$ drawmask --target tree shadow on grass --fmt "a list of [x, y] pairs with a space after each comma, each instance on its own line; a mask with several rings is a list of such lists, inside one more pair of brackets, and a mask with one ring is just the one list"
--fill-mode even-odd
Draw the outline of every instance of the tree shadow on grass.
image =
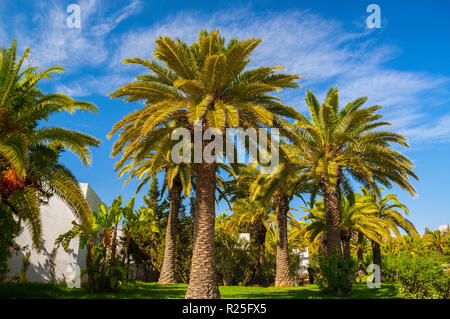
[[75, 288], [71, 289], [62, 284], [53, 285], [42, 283], [9, 283], [0, 286], [0, 299], [32, 299], [36, 298], [43, 299], [64, 299], [68, 298], [73, 299], [158, 299], [180, 299], [184, 298], [187, 289], [187, 285], [162, 286], [155, 283], [127, 283], [116, 291], [101, 293], [95, 292], [91, 292], [83, 288], [77, 289]]
[[[13, 283], [0, 285], [0, 298], [5, 299], [27, 299], [31, 298], [54, 299], [138, 299], [184, 299], [187, 288], [187, 284], [168, 285], [160, 285], [156, 283], [150, 283], [139, 282], [135, 283], [126, 283], [115, 292], [100, 293], [90, 292], [83, 288], [79, 289], [71, 289], [62, 284], [54, 285], [39, 283]], [[300, 287], [270, 288], [231, 286], [225, 287], [223, 286], [219, 287], [221, 293], [222, 299], [316, 299], [349, 298], [354, 299], [393, 298], [398, 298], [393, 284], [385, 283], [378, 289], [370, 289], [363, 283], [359, 283], [353, 285], [353, 293], [350, 295], [345, 295], [340, 297], [324, 293], [315, 285], [311, 285]]]

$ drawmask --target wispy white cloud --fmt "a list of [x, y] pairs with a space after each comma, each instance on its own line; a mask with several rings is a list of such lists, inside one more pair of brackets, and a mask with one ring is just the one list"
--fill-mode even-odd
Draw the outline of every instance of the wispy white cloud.
[[[369, 30], [362, 28], [361, 33], [347, 32], [339, 21], [327, 19], [307, 11], [273, 12], [262, 15], [254, 15], [248, 9], [207, 14], [199, 12], [181, 12], [149, 27], [129, 32], [120, 37], [119, 45], [110, 61], [112, 68], [117, 69], [121, 59], [138, 56], [150, 59], [154, 46], [154, 39], [159, 36], [179, 37], [187, 42], [194, 41], [199, 30], [203, 28], [210, 29], [220, 28], [222, 34], [227, 38], [239, 36], [240, 38], [261, 37], [263, 42], [253, 55], [253, 65], [275, 65], [282, 64], [288, 72], [305, 76], [302, 86], [317, 91], [318, 95], [323, 97], [327, 88], [331, 86], [339, 86], [342, 104], [361, 96], [368, 96], [370, 105], [376, 104], [384, 106], [386, 118], [394, 124], [394, 129], [402, 132], [415, 141], [418, 130], [408, 130], [418, 125], [422, 128], [444, 126], [446, 117], [434, 119], [434, 123], [429, 124], [430, 116], [425, 116], [433, 105], [435, 110], [442, 101], [449, 98], [449, 78], [412, 70], [397, 70], [385, 66], [387, 62], [398, 57], [401, 53], [397, 47], [375, 43], [367, 37]], [[303, 90], [286, 95], [287, 102], [303, 110]], [[442, 137], [449, 133], [442, 128], [429, 131], [428, 136]]]
[[436, 121], [421, 125], [417, 126], [413, 126], [409, 129], [405, 129], [402, 133], [410, 137], [413, 142], [425, 142], [429, 144], [441, 142], [450, 142], [450, 112], [440, 118]]
[[[370, 104], [384, 105], [387, 119], [394, 123], [396, 130], [403, 132], [414, 141], [422, 142], [420, 130], [427, 130], [427, 136], [444, 141], [450, 134], [445, 128], [448, 119], [442, 108], [449, 104], [449, 78], [414, 70], [396, 70], [385, 63], [400, 57], [401, 51], [394, 46], [375, 43], [370, 31], [362, 27], [357, 33], [346, 30], [341, 22], [306, 11], [272, 12], [256, 15], [249, 9], [236, 9], [211, 13], [184, 11], [164, 18], [150, 25], [120, 33], [115, 31], [118, 24], [138, 13], [142, 8], [141, 2], [136, 0], [116, 11], [105, 10], [103, 0], [81, 0], [80, 4], [82, 11], [82, 30], [68, 29], [65, 24], [67, 14], [64, 8], [54, 4], [44, 9], [50, 11], [50, 19], [35, 18], [36, 32], [22, 31], [25, 44], [34, 48], [32, 58], [36, 65], [47, 65], [62, 64], [74, 73], [80, 68], [94, 68], [95, 75], [80, 77], [69, 83], [59, 84], [58, 89], [76, 96], [109, 93], [145, 70], [121, 64], [122, 59], [136, 56], [151, 59], [155, 39], [159, 36], [178, 37], [189, 43], [196, 40], [199, 29], [220, 29], [225, 38], [237, 37], [241, 38], [260, 37], [264, 40], [253, 54], [252, 66], [263, 65], [284, 65], [288, 73], [295, 73], [305, 77], [301, 85], [317, 93], [319, 97], [323, 97], [327, 88], [333, 86], [339, 86], [342, 104], [361, 96], [368, 96]], [[283, 93], [286, 102], [304, 110], [304, 89]]]
[[81, 29], [67, 27], [66, 19], [70, 15], [66, 11], [66, 7], [60, 2], [44, 2], [37, 4], [36, 12], [31, 18], [22, 13], [16, 15], [17, 19], [21, 19], [25, 23], [15, 26], [13, 36], [19, 37], [21, 47], [30, 47], [32, 51], [31, 59], [33, 64], [45, 67], [61, 64], [70, 71], [70, 69], [97, 66], [107, 59], [110, 48], [105, 37], [112, 32], [118, 24], [128, 17], [140, 11], [140, 0], [135, 0], [123, 8], [115, 12], [103, 12], [100, 8], [101, 1], [95, 0], [79, 0], [81, 16]]

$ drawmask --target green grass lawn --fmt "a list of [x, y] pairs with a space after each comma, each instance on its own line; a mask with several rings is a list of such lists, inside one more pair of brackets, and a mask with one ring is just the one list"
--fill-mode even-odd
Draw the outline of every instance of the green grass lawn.
[[[180, 299], [184, 298], [187, 288], [187, 284], [167, 285], [160, 285], [156, 283], [151, 283], [138, 282], [134, 283], [128, 283], [121, 287], [117, 292], [104, 294], [94, 293], [90, 293], [83, 289], [70, 289], [63, 285], [54, 285], [33, 283], [11, 284], [0, 284], [0, 298], [71, 298], [80, 299], [92, 298], [147, 299]], [[335, 298], [335, 296], [324, 294], [316, 284], [299, 287], [271, 288], [235, 286], [219, 286], [220, 292], [223, 299], [312, 299]], [[353, 295], [341, 297], [344, 298], [398, 298], [393, 284], [389, 283], [383, 283], [380, 289], [369, 289], [365, 283], [356, 283], [353, 288]]]

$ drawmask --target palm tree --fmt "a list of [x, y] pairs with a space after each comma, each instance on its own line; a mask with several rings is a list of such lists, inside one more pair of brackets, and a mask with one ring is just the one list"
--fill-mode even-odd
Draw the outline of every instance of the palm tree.
[[389, 123], [380, 120], [382, 116], [374, 113], [382, 107], [376, 106], [361, 108], [367, 98], [359, 98], [343, 107], [339, 107], [338, 90], [333, 88], [328, 91], [325, 102], [320, 105], [316, 98], [310, 91], [306, 92], [306, 102], [311, 119], [303, 117], [295, 123], [297, 127], [297, 139], [293, 139], [300, 150], [299, 155], [303, 160], [307, 168], [305, 173], [320, 191], [324, 201], [326, 224], [326, 256], [341, 252], [340, 214], [339, 210], [341, 192], [348, 197], [353, 193], [349, 178], [351, 178], [377, 193], [377, 183], [390, 188], [392, 183], [397, 184], [412, 195], [416, 194], [414, 188], [410, 182], [409, 177], [417, 178], [412, 169], [412, 162], [399, 152], [391, 148], [391, 143], [408, 146], [406, 138], [393, 132], [377, 130]]
[[[169, 135], [163, 135], [158, 137], [157, 143], [149, 143], [148, 139], [143, 139], [135, 149], [123, 155], [121, 159], [115, 164], [115, 171], [119, 170], [120, 177], [127, 173], [131, 174], [123, 185], [128, 183], [132, 178], [142, 179], [137, 188], [136, 193], [152, 178], [161, 171], [165, 173], [164, 183], [168, 186], [169, 211], [165, 236], [165, 249], [163, 263], [159, 279], [160, 284], [176, 284], [175, 259], [176, 243], [179, 211], [182, 199], [181, 195], [183, 190], [186, 198], [190, 195], [192, 175], [192, 166], [184, 163], [176, 164], [170, 160], [171, 156], [171, 149], [167, 146], [174, 144]], [[125, 144], [130, 141], [129, 136], [125, 134], [121, 134], [119, 140], [114, 143], [112, 156], [115, 156], [121, 152]]]
[[254, 241], [258, 249], [259, 253], [258, 262], [254, 270], [253, 275], [252, 282], [255, 283], [265, 261], [265, 251], [266, 234], [274, 221], [273, 214], [270, 206], [260, 201], [250, 201], [247, 199], [237, 199], [233, 202], [232, 213], [228, 218], [228, 222], [226, 226], [226, 230], [237, 231], [243, 227], [246, 227], [254, 231], [256, 234]]
[[[110, 134], [114, 134], [122, 129], [122, 133], [134, 136], [134, 140], [127, 145], [124, 152], [131, 151], [142, 139], [157, 140], [168, 123], [174, 124], [166, 134], [170, 133], [177, 128], [187, 128], [193, 137], [194, 125], [201, 129], [202, 134], [209, 128], [222, 129], [239, 126], [243, 128], [274, 126], [288, 132], [289, 123], [280, 117], [290, 117], [297, 112], [292, 108], [284, 105], [276, 98], [268, 94], [288, 87], [295, 88], [298, 76], [287, 74], [277, 74], [278, 67], [264, 67], [243, 71], [250, 61], [249, 56], [261, 41], [260, 39], [232, 40], [226, 45], [224, 39], [216, 32], [200, 31], [198, 41], [189, 45], [179, 40], [175, 41], [168, 37], [159, 37], [156, 41], [154, 57], [165, 65], [136, 58], [123, 61], [146, 66], [153, 74], [139, 76], [136, 82], [129, 83], [111, 95], [117, 98], [126, 97], [126, 101], [145, 101], [145, 107], [135, 111], [117, 123]], [[214, 257], [214, 241], [216, 178], [216, 161], [208, 162], [202, 159], [195, 167], [196, 184], [195, 189], [194, 244], [189, 287], [185, 298], [220, 298], [217, 285]], [[207, 144], [204, 140], [200, 148], [202, 153]]]
[[[361, 209], [365, 212], [375, 214], [379, 219], [383, 221], [387, 231], [392, 231], [398, 237], [402, 237], [399, 228], [405, 231], [409, 236], [418, 237], [419, 235], [413, 224], [401, 214], [409, 215], [409, 209], [404, 204], [400, 203], [396, 195], [394, 194], [387, 194], [381, 198], [377, 195], [383, 190], [379, 188], [375, 194], [364, 187], [360, 187], [363, 194], [361, 201]], [[373, 263], [379, 265], [381, 269], [381, 245], [380, 247], [381, 240], [372, 239]], [[384, 276], [382, 276], [382, 280], [384, 280]]]
[[368, 241], [367, 239], [362, 233], [358, 232], [356, 237], [355, 246], [358, 263], [358, 273], [359, 277], [365, 276], [367, 274], [364, 265], [364, 252], [367, 251], [368, 245]]
[[295, 283], [290, 273], [289, 260], [288, 231], [288, 218], [290, 207], [290, 203], [294, 196], [307, 192], [310, 186], [307, 182], [306, 175], [300, 175], [304, 168], [303, 162], [297, 157], [298, 151], [293, 145], [287, 145], [283, 143], [280, 149], [280, 154], [281, 162], [277, 169], [268, 174], [261, 174], [256, 178], [251, 187], [252, 199], [259, 195], [264, 200], [272, 199], [272, 204], [276, 217], [277, 243], [275, 286], [293, 286]]
[[430, 249], [432, 251], [436, 251], [440, 254], [444, 254], [444, 249], [447, 245], [446, 240], [447, 240], [440, 230], [437, 230], [433, 231], [427, 231], [423, 238], [423, 244], [424, 248]]
[[[181, 206], [182, 197], [181, 195], [184, 190], [184, 197], [189, 197], [192, 187], [194, 174], [193, 165], [186, 163], [177, 164], [171, 161], [171, 148], [167, 146], [174, 146], [169, 134], [158, 139], [159, 144], [152, 146], [155, 148], [150, 150], [148, 140], [144, 140], [133, 151], [123, 155], [121, 159], [115, 164], [115, 170], [119, 172], [119, 177], [121, 177], [126, 173], [131, 174], [124, 183], [125, 186], [131, 179], [136, 178], [141, 180], [137, 188], [136, 193], [151, 179], [160, 172], [165, 172], [164, 183], [168, 187], [169, 211], [167, 222], [165, 237], [165, 245], [163, 262], [160, 275], [158, 282], [161, 284], [176, 284], [175, 257], [179, 210]], [[113, 156], [119, 154], [123, 149], [124, 142], [129, 137], [122, 134], [118, 141], [116, 141], [113, 147]], [[228, 166], [224, 164], [218, 164], [218, 168], [223, 171], [231, 172]], [[219, 188], [223, 188], [223, 178], [218, 175], [216, 179]]]
[[[389, 230], [385, 226], [384, 221], [379, 219], [375, 214], [361, 210], [362, 204], [359, 200], [360, 195], [356, 193], [356, 203], [353, 204], [344, 197], [341, 198], [341, 240], [344, 259], [350, 259], [350, 249], [351, 239], [356, 235], [360, 236], [361, 235], [369, 239], [376, 240], [380, 240], [380, 238], [390, 238]], [[359, 245], [363, 241], [359, 238]]]
[[87, 165], [91, 164], [91, 154], [88, 146], [98, 146], [100, 141], [86, 134], [58, 127], [39, 126], [41, 122], [46, 122], [52, 114], [59, 112], [66, 111], [71, 113], [76, 110], [97, 112], [97, 108], [93, 104], [74, 100], [63, 94], [44, 94], [36, 87], [42, 79], [49, 79], [51, 74], [55, 72], [62, 72], [62, 67], [54, 67], [39, 73], [34, 66], [22, 69], [23, 60], [30, 54], [28, 48], [21, 59], [17, 61], [16, 52], [16, 40], [13, 44], [10, 48], [0, 50], [0, 200], [2, 204], [9, 206], [19, 219], [25, 221], [32, 234], [33, 246], [40, 251], [41, 226], [40, 222], [39, 205], [46, 202], [55, 194], [66, 202], [78, 219], [86, 226], [91, 225], [93, 218], [88, 204], [74, 175], [59, 162], [60, 154], [66, 150], [71, 151], [80, 158], [83, 164]]
[[[341, 220], [340, 218], [341, 242], [344, 259], [350, 259], [350, 240], [356, 235], [361, 235], [371, 239], [376, 239], [389, 236], [389, 233], [384, 226], [384, 223], [372, 213], [367, 213], [360, 209], [358, 202], [352, 205], [351, 202], [342, 196], [340, 204]], [[314, 241], [317, 237], [324, 236], [327, 229], [326, 224], [324, 201], [317, 201], [313, 208], [302, 207], [309, 214], [304, 218], [310, 220], [310, 224], [306, 227], [306, 231], [309, 236], [310, 241]]]

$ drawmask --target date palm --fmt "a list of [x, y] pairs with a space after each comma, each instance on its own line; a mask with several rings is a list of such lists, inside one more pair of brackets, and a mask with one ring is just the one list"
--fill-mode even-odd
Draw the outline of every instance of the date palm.
[[[350, 259], [350, 242], [353, 237], [358, 235], [362, 235], [369, 239], [378, 240], [382, 238], [390, 237], [389, 231], [386, 228], [382, 220], [378, 219], [374, 213], [369, 213], [362, 210], [358, 201], [353, 204], [343, 196], [340, 202], [340, 210], [341, 214], [340, 223], [341, 236], [340, 237], [344, 259]], [[306, 228], [306, 232], [312, 242], [318, 237], [325, 235], [327, 229], [326, 222], [326, 213], [323, 200], [321, 200], [316, 202], [314, 207], [312, 208], [303, 207], [308, 214], [305, 218], [311, 222]]]
[[38, 73], [35, 67], [22, 68], [22, 64], [29, 53], [29, 48], [18, 61], [16, 54], [16, 40], [13, 44], [10, 48], [0, 50], [0, 191], [0, 201], [9, 206], [12, 210], [21, 220], [25, 221], [32, 234], [33, 246], [39, 250], [40, 246], [41, 231], [39, 205], [47, 202], [51, 196], [56, 195], [66, 202], [76, 216], [84, 225], [89, 226], [92, 222], [92, 214], [76, 179], [72, 173], [60, 163], [59, 158], [61, 153], [66, 150], [70, 151], [80, 158], [83, 164], [87, 165], [91, 163], [90, 146], [98, 146], [100, 142], [93, 137], [83, 133], [65, 129], [60, 127], [49, 127], [44, 125], [51, 115], [60, 112], [66, 111], [71, 113], [76, 110], [97, 112], [97, 108], [91, 103], [76, 101], [64, 94], [44, 94], [36, 87], [42, 79], [49, 79], [52, 73], [62, 72], [62, 67], [54, 67]]
[[340, 247], [340, 214], [339, 209], [341, 192], [350, 197], [353, 192], [349, 178], [353, 179], [378, 194], [377, 185], [380, 184], [390, 188], [394, 182], [413, 196], [416, 192], [410, 181], [410, 177], [418, 179], [412, 170], [412, 162], [398, 151], [394, 150], [390, 145], [408, 146], [406, 138], [396, 133], [381, 129], [390, 123], [381, 120], [382, 115], [376, 113], [382, 106], [362, 107], [368, 98], [363, 97], [357, 99], [343, 107], [339, 107], [338, 89], [332, 88], [328, 92], [324, 103], [320, 105], [313, 93], [307, 90], [305, 99], [311, 118], [303, 117], [295, 123], [297, 127], [297, 139], [295, 143], [301, 151], [299, 155], [307, 166], [306, 173], [311, 181], [320, 189], [324, 202], [326, 225], [326, 254], [342, 253]]
[[280, 164], [273, 172], [266, 174], [261, 174], [256, 178], [251, 187], [252, 199], [259, 195], [262, 200], [271, 200], [276, 217], [277, 245], [275, 286], [293, 286], [295, 283], [290, 273], [289, 260], [288, 233], [288, 218], [290, 207], [290, 203], [294, 196], [298, 196], [302, 193], [308, 192], [310, 187], [307, 180], [307, 175], [301, 174], [305, 167], [301, 159], [297, 157], [298, 152], [297, 148], [292, 145], [282, 143], [280, 150]]
[[[168, 186], [169, 211], [165, 236], [165, 248], [163, 262], [160, 275], [158, 282], [161, 284], [176, 284], [175, 261], [175, 257], [178, 222], [178, 215], [182, 199], [182, 192], [186, 198], [190, 196], [194, 174], [193, 164], [185, 163], [176, 164], [171, 159], [171, 148], [174, 144], [169, 135], [159, 137], [158, 144], [153, 145], [154, 149], [150, 149], [148, 140], [142, 140], [140, 145], [131, 153], [127, 153], [127, 156], [123, 156], [115, 165], [115, 169], [119, 171], [119, 177], [122, 177], [126, 172], [130, 175], [124, 183], [124, 185], [134, 178], [141, 180], [137, 188], [137, 192], [157, 174], [161, 172], [165, 173], [164, 184]], [[128, 137], [127, 135], [122, 135], [113, 147], [113, 155], [117, 155], [120, 151], [124, 142]], [[218, 175], [216, 179], [219, 189], [223, 187], [223, 178]], [[221, 164], [217, 164], [220, 170], [230, 171], [227, 165]]]
[[[144, 101], [145, 106], [128, 115], [116, 124], [111, 135], [122, 129], [122, 134], [129, 134], [135, 138], [124, 147], [124, 154], [131, 151], [143, 138], [156, 139], [155, 132], [160, 132], [169, 123], [173, 123], [167, 135], [177, 128], [186, 128], [193, 134], [195, 124], [204, 132], [209, 128], [224, 129], [230, 127], [279, 127], [283, 131], [288, 131], [290, 124], [282, 118], [296, 116], [297, 112], [292, 108], [284, 105], [275, 97], [269, 95], [284, 88], [297, 87], [295, 80], [300, 78], [295, 75], [277, 73], [279, 67], [262, 67], [250, 70], [244, 70], [250, 61], [249, 56], [262, 40], [258, 39], [239, 40], [234, 38], [227, 45], [218, 32], [201, 31], [198, 40], [190, 45], [184, 42], [166, 37], [160, 37], [155, 40], [156, 46], [153, 56], [165, 65], [137, 58], [129, 59], [123, 62], [145, 65], [152, 73], [138, 77], [136, 82], [130, 83], [114, 92], [112, 96], [118, 98], [124, 97], [127, 102]], [[195, 189], [194, 244], [189, 287], [185, 298], [219, 298], [214, 259], [214, 240], [216, 177], [216, 161], [208, 162], [203, 159], [195, 165], [196, 184]], [[204, 150], [207, 142], [203, 142], [200, 149]]]
[[[141, 180], [137, 188], [136, 193], [151, 179], [159, 173], [163, 171], [165, 175], [164, 182], [168, 187], [169, 211], [165, 236], [164, 257], [160, 275], [158, 282], [161, 284], [176, 284], [175, 261], [175, 257], [179, 210], [181, 206], [183, 188], [186, 198], [190, 195], [192, 175], [192, 169], [190, 164], [176, 164], [170, 160], [171, 147], [174, 144], [169, 135], [163, 133], [153, 144], [147, 139], [142, 139], [132, 152], [128, 152], [115, 164], [115, 171], [119, 170], [119, 177], [123, 176], [126, 172], [130, 174], [124, 185], [128, 183], [132, 178], [137, 178]], [[120, 139], [114, 143], [112, 156], [115, 156], [121, 152], [125, 143], [130, 141], [129, 136], [125, 134], [121, 134]]]
[[[380, 198], [380, 197], [376, 195], [382, 191], [382, 189], [377, 189], [377, 193], [373, 193], [363, 186], [361, 189], [363, 196], [361, 199], [362, 203], [362, 208], [365, 212], [375, 214], [379, 220], [383, 220], [387, 231], [392, 231], [399, 239], [401, 236], [400, 229], [401, 229], [413, 237], [418, 237], [419, 235], [413, 224], [402, 215], [409, 215], [409, 209], [404, 204], [400, 203], [396, 195], [394, 194], [388, 194]], [[372, 239], [373, 262], [381, 267], [381, 245], [382, 241], [374, 239]]]
[[273, 213], [270, 206], [260, 201], [251, 201], [247, 199], [238, 199], [233, 202], [232, 211], [234, 212], [228, 217], [228, 221], [226, 226], [226, 230], [237, 231], [243, 227], [252, 230], [255, 234], [254, 242], [258, 249], [259, 254], [258, 261], [254, 270], [252, 279], [253, 283], [258, 282], [257, 278], [265, 262], [265, 255], [266, 251], [265, 247], [266, 237], [266, 233], [270, 230], [271, 224], [275, 222]]
[[444, 236], [444, 235], [440, 230], [437, 230], [433, 231], [427, 231], [423, 237], [423, 244], [424, 248], [426, 248], [432, 251], [436, 251], [440, 254], [444, 254], [444, 251], [448, 248], [449, 242], [448, 236]]

